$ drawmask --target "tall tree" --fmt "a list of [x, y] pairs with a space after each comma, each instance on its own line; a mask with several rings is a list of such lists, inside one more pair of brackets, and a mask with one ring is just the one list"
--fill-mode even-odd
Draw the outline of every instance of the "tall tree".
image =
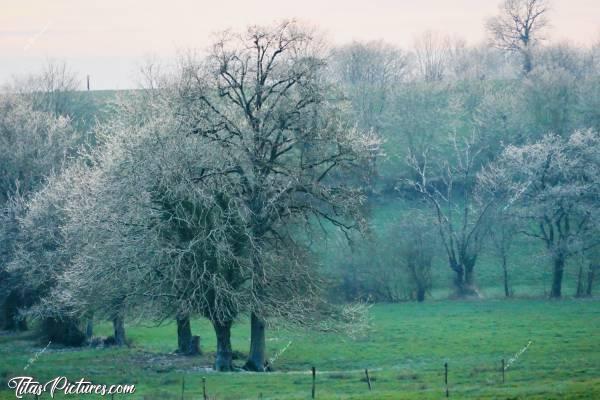
[[475, 265], [481, 250], [486, 231], [486, 219], [494, 199], [486, 199], [480, 196], [476, 178], [480, 168], [479, 159], [483, 150], [475, 135], [464, 138], [458, 138], [453, 134], [451, 140], [454, 150], [449, 158], [433, 152], [430, 146], [424, 153], [417, 155], [411, 154], [408, 158], [408, 163], [414, 172], [414, 177], [407, 181], [431, 208], [435, 214], [439, 235], [451, 269], [454, 273], [455, 296], [459, 297], [480, 296], [475, 284]]
[[487, 29], [491, 37], [493, 45], [508, 51], [521, 53], [523, 60], [523, 70], [527, 74], [533, 69], [532, 52], [533, 47], [544, 38], [541, 35], [543, 28], [548, 25], [547, 14], [549, 8], [547, 0], [503, 0], [499, 7], [499, 14], [487, 21]]
[[269, 316], [286, 314], [284, 305], [297, 302], [297, 296], [286, 294], [291, 283], [283, 285], [274, 278], [284, 276], [276, 273], [270, 277], [263, 255], [292, 244], [299, 226], [316, 222], [328, 223], [344, 231], [360, 226], [363, 221], [361, 213], [364, 197], [358, 183], [366, 174], [379, 147], [379, 140], [375, 134], [356, 129], [343, 102], [339, 100], [323, 72], [326, 64], [319, 41], [315, 34], [290, 21], [285, 21], [272, 27], [253, 26], [243, 33], [226, 33], [214, 44], [206, 62], [200, 63], [191, 60], [185, 63], [181, 77], [176, 85], [180, 97], [176, 107], [182, 135], [198, 135], [218, 147], [228, 166], [226, 175], [237, 183], [238, 190], [233, 197], [241, 200], [248, 213], [246, 224], [252, 238], [252, 246], [248, 247], [256, 277], [251, 282], [254, 295], [260, 300], [251, 311], [251, 342], [247, 369], [263, 370], [265, 361], [265, 321]]
[[432, 31], [426, 31], [416, 39], [414, 45], [418, 69], [421, 77], [427, 82], [440, 81], [445, 75], [451, 53], [451, 42], [449, 38], [444, 36], [439, 33]]

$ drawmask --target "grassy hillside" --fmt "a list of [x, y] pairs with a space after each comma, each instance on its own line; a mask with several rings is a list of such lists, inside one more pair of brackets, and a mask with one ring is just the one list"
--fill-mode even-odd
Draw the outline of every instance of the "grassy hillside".
[[[136, 383], [137, 393], [127, 398], [152, 399], [180, 399], [181, 381], [185, 376], [185, 399], [201, 399], [201, 378], [206, 377], [210, 398], [224, 399], [265, 399], [309, 399], [311, 387], [310, 366], [317, 366], [317, 399], [440, 399], [443, 395], [443, 364], [449, 363], [449, 388], [451, 398], [593, 399], [600, 397], [600, 351], [596, 334], [600, 328], [600, 303], [596, 300], [567, 300], [556, 302], [541, 300], [487, 300], [471, 302], [434, 301], [422, 304], [375, 305], [371, 310], [371, 328], [364, 336], [352, 339], [332, 334], [279, 330], [268, 333], [268, 353], [271, 357], [292, 342], [273, 364], [279, 372], [267, 374], [206, 372], [202, 369], [211, 364], [215, 345], [214, 335], [207, 321], [193, 321], [193, 332], [202, 336], [203, 356], [190, 358], [169, 354], [176, 346], [176, 327], [172, 324], [156, 327], [128, 326], [128, 333], [134, 345], [127, 349], [62, 349], [52, 345], [24, 371], [24, 366], [45, 344], [35, 344], [26, 336], [0, 335], [1, 375], [0, 399], [15, 398], [6, 388], [6, 377], [30, 375], [44, 382], [56, 376], [65, 375], [72, 379], [87, 377], [98, 383]], [[249, 325], [243, 321], [235, 326], [232, 336], [234, 351], [247, 352]], [[506, 371], [506, 382], [502, 385], [500, 372], [501, 358], [508, 360], [527, 345], [531, 341], [530, 345]], [[364, 368], [369, 368], [373, 389], [370, 393], [364, 378]], [[99, 327], [100, 333], [109, 334], [111, 327], [103, 325]]]

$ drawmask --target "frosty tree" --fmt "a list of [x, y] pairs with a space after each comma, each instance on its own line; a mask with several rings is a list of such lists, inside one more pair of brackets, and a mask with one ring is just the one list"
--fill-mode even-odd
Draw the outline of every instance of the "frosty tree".
[[258, 299], [251, 311], [252, 339], [247, 368], [262, 371], [265, 360], [265, 319], [280, 314], [286, 304], [297, 303], [300, 293], [290, 296], [289, 288], [295, 286], [280, 280], [293, 275], [269, 272], [264, 255], [297, 242], [298, 227], [302, 224], [327, 223], [345, 231], [362, 225], [361, 212], [364, 196], [358, 183], [368, 172], [373, 158], [379, 151], [379, 141], [375, 134], [356, 129], [347, 111], [348, 106], [338, 99], [336, 92], [323, 73], [326, 63], [320, 43], [313, 33], [290, 21], [285, 21], [272, 27], [253, 26], [243, 33], [226, 32], [214, 44], [207, 59], [201, 61], [187, 60], [173, 86], [176, 93], [173, 104], [182, 135], [198, 135], [217, 149], [227, 167], [219, 172], [207, 169], [197, 179], [216, 173], [225, 173], [235, 191], [229, 194], [245, 209], [245, 228], [252, 237], [245, 249], [250, 256], [255, 277], [251, 282], [253, 295]]
[[574, 131], [567, 139], [550, 133], [536, 143], [520, 146], [508, 146], [498, 161], [490, 166], [480, 177], [480, 182], [496, 196], [502, 197], [507, 201], [504, 209], [523, 221], [522, 233], [542, 240], [553, 262], [553, 276], [550, 296], [556, 298], [561, 297], [561, 292], [564, 269], [568, 258], [575, 253], [592, 249], [600, 244], [596, 235], [592, 233], [597, 227], [599, 211], [597, 199], [600, 195], [600, 135], [592, 130]]

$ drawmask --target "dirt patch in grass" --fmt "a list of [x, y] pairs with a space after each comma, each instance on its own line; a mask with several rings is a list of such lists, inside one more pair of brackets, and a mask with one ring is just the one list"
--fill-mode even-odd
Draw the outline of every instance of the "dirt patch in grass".
[[344, 380], [351, 379], [352, 377], [352, 375], [343, 373], [332, 373], [327, 376], [328, 379], [340, 380]]
[[188, 356], [173, 354], [163, 354], [143, 351], [139, 351], [129, 355], [129, 362], [143, 369], [150, 370], [159, 373], [164, 373], [176, 371], [196, 370], [200, 367], [210, 368], [212, 364], [212, 357], [207, 355], [197, 356]]

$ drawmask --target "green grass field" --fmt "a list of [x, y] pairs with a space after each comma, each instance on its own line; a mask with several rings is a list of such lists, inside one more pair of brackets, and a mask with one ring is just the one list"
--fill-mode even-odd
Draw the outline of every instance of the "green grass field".
[[[353, 339], [333, 334], [279, 330], [268, 331], [268, 354], [273, 355], [292, 342], [288, 348], [274, 363], [277, 372], [264, 374], [246, 373], [213, 373], [202, 370], [211, 363], [215, 346], [214, 335], [207, 321], [194, 321], [193, 332], [202, 336], [204, 355], [200, 357], [186, 357], [169, 354], [176, 346], [175, 326], [171, 324], [158, 327], [127, 326], [132, 347], [122, 349], [68, 349], [51, 346], [25, 370], [28, 360], [46, 346], [25, 335], [0, 335], [0, 377], [2, 385], [0, 399], [14, 398], [14, 393], [7, 390], [7, 378], [15, 376], [33, 376], [43, 382], [61, 374], [73, 380], [85, 377], [96, 383], [117, 384], [137, 384], [136, 394], [121, 397], [152, 399], [181, 399], [181, 382], [185, 376], [185, 399], [202, 398], [202, 377], [206, 377], [210, 399], [260, 399], [295, 399], [309, 399], [311, 390], [310, 366], [315, 365], [318, 371], [316, 389], [318, 399], [439, 399], [444, 396], [443, 365], [449, 363], [450, 398], [502, 399], [600, 399], [600, 302], [596, 300], [515, 300], [446, 301], [376, 305], [371, 310], [371, 328], [365, 336]], [[233, 330], [233, 346], [235, 351], [246, 352], [249, 344], [248, 323], [240, 322]], [[505, 384], [501, 382], [501, 358], [508, 360], [526, 346], [530, 340], [532, 345], [507, 369]], [[370, 393], [363, 375], [365, 367], [371, 371], [372, 389]], [[98, 334], [109, 334], [110, 325], [98, 326]]]

